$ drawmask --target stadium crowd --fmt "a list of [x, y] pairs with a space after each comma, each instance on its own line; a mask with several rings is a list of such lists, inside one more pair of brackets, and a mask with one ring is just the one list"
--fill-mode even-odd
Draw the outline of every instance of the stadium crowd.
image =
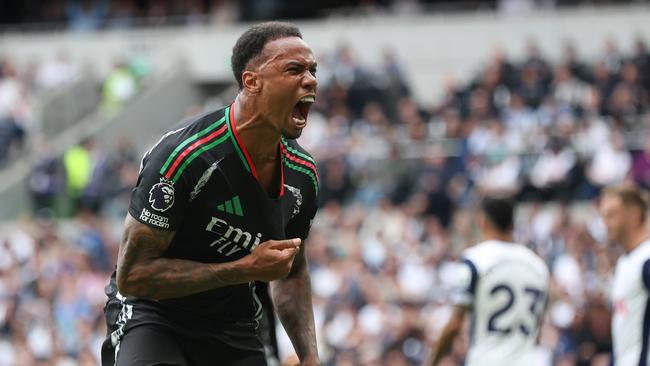
[[[475, 77], [467, 83], [448, 82], [444, 97], [432, 106], [418, 105], [410, 95], [407, 77], [396, 55], [386, 52], [379, 70], [358, 64], [349, 48], [343, 47], [319, 61], [320, 93], [301, 142], [315, 156], [320, 168], [321, 207], [307, 244], [313, 282], [314, 306], [324, 365], [421, 365], [449, 313], [447, 297], [455, 262], [463, 249], [477, 242], [476, 205], [481, 193], [498, 192], [513, 195], [522, 203], [518, 212], [516, 238], [532, 248], [546, 260], [553, 273], [551, 297], [541, 336], [540, 365], [606, 365], [610, 348], [608, 286], [617, 250], [604, 242], [604, 230], [592, 207], [601, 187], [629, 180], [650, 188], [650, 140], [644, 140], [650, 89], [650, 55], [642, 39], [631, 52], [623, 52], [609, 40], [601, 58], [585, 62], [569, 44], [562, 60], [552, 64], [532, 42], [524, 59], [516, 62], [497, 50]], [[35, 216], [3, 229], [0, 241], [0, 365], [92, 365], [98, 362], [99, 345], [105, 333], [102, 310], [105, 298], [102, 290], [113, 268], [130, 190], [137, 178], [138, 157], [127, 139], [108, 147], [89, 140], [67, 152], [64, 158], [51, 160], [49, 169], [35, 170], [31, 181], [50, 183], [44, 195], [33, 190]], [[455, 343], [455, 352], [444, 365], [459, 365], [466, 340]], [[67, 197], [69, 217], [59, 220], [56, 199]], [[281, 337], [281, 348], [286, 356], [287, 340]]]
[[226, 24], [241, 21], [255, 21], [285, 19], [309, 19], [326, 17], [330, 15], [357, 15], [379, 13], [415, 13], [423, 11], [433, 12], [482, 10], [491, 9], [509, 15], [516, 15], [529, 13], [539, 8], [553, 8], [559, 6], [570, 6], [635, 3], [635, 0], [480, 0], [464, 1], [442, 0], [338, 0], [316, 1], [282, 0], [185, 0], [181, 1], [161, 0], [50, 0], [40, 1], [6, 2], [0, 3], [0, 28], [20, 29], [24, 31], [61, 30], [80, 32], [141, 27], [178, 26], [192, 26], [204, 24]]
[[[606, 244], [603, 228], [592, 204], [603, 186], [631, 181], [648, 188], [647, 164], [650, 148], [646, 135], [650, 66], [650, 55], [643, 40], [638, 40], [630, 54], [622, 54], [613, 41], [606, 41], [602, 58], [585, 63], [571, 44], [567, 44], [563, 59], [553, 65], [532, 42], [527, 47], [527, 57], [516, 63], [497, 52], [468, 84], [448, 83], [443, 100], [429, 108], [419, 106], [408, 97], [408, 86], [397, 60], [387, 53], [382, 69], [371, 72], [356, 65], [347, 48], [325, 61], [327, 68], [320, 100], [322, 116], [311, 115], [311, 124], [302, 141], [320, 161], [322, 210], [309, 243], [315, 296], [321, 322], [321, 340], [334, 358], [333, 364], [405, 365], [422, 363], [430, 345], [434, 342], [449, 308], [443, 304], [453, 266], [462, 249], [476, 242], [476, 204], [480, 195], [487, 192], [513, 195], [522, 203], [518, 218], [516, 237], [543, 257], [553, 272], [552, 298], [541, 336], [540, 364], [577, 365], [606, 365], [611, 347], [608, 298], [609, 280], [618, 251]], [[462, 361], [458, 354], [446, 364], [455, 365]], [[467, 345], [457, 344], [457, 352]]]
[[12, 155], [17, 156], [21, 152], [32, 150], [30, 140], [37, 139], [42, 130], [42, 121], [39, 114], [39, 103], [43, 97], [80, 79], [82, 75], [81, 69], [64, 51], [54, 57], [43, 60], [34, 59], [31, 63], [18, 65], [8, 54], [0, 55], [0, 167], [11, 161]]
[[[10, 54], [0, 55], [0, 168], [15, 161], [26, 152], [35, 151], [42, 151], [40, 159], [46, 161], [46, 165], [56, 158], [49, 155], [44, 147], [48, 138], [63, 132], [65, 128], [78, 121], [69, 119], [73, 116], [79, 119], [96, 109], [98, 102], [103, 116], [110, 118], [120, 111], [122, 107], [142, 89], [151, 70], [151, 64], [144, 57], [126, 57], [115, 62], [111, 69], [104, 75], [95, 75], [85, 70], [83, 66], [62, 50], [57, 56], [42, 60], [34, 59], [28, 64], [16, 65]], [[56, 99], [58, 95], [71, 92], [70, 88], [77, 88], [77, 93], [87, 93], [91, 95], [75, 100], [77, 108], [83, 111], [66, 113], [56, 109], [71, 108]], [[91, 84], [83, 90], [78, 84]], [[49, 115], [45, 112], [55, 110]]]

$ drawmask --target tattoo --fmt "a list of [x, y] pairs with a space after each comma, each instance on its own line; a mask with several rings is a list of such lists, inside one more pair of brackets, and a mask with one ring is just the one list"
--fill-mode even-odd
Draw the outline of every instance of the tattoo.
[[127, 215], [125, 231], [118, 258], [117, 269], [117, 281], [119, 290], [124, 294], [143, 298], [162, 299], [180, 297], [220, 287], [249, 282], [244, 277], [238, 267], [232, 263], [200, 263], [194, 261], [161, 257], [170, 244], [176, 233], [148, 227]]
[[300, 360], [304, 362], [308, 358], [317, 358], [318, 354], [316, 341], [314, 320], [311, 297], [311, 286], [309, 273], [304, 252], [304, 243], [300, 249], [294, 260], [293, 267], [289, 275], [286, 279], [275, 281], [271, 283], [273, 301], [280, 319], [295, 349]]

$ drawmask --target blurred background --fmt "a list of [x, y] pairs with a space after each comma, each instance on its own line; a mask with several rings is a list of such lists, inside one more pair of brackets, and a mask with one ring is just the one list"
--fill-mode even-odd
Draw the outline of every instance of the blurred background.
[[[421, 365], [450, 313], [448, 297], [454, 264], [462, 250], [480, 241], [476, 225], [478, 199], [486, 192], [509, 193], [518, 199], [516, 239], [536, 251], [552, 270], [551, 299], [540, 336], [539, 365], [608, 365], [611, 348], [609, 286], [619, 249], [606, 245], [604, 228], [595, 211], [595, 200], [603, 186], [630, 181], [650, 189], [650, 1], [526, 0], [470, 1], [409, 0], [307, 1], [252, 0], [240, 1], [88, 0], [0, 1], [0, 365], [96, 365], [105, 331], [103, 287], [113, 269], [130, 194], [137, 178], [140, 157], [162, 134], [183, 119], [230, 103], [236, 92], [228, 61], [236, 38], [253, 22], [283, 18], [297, 23], [319, 62], [319, 94], [300, 143], [316, 157], [321, 178], [320, 210], [307, 243], [321, 356], [324, 365]], [[445, 365], [460, 365], [468, 340], [459, 339]], [[279, 328], [281, 359], [288, 355], [292, 347]]]

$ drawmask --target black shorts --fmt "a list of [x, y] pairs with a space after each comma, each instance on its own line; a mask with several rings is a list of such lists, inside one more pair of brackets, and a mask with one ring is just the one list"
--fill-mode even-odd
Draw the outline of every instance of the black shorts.
[[267, 365], [264, 348], [253, 325], [249, 323], [243, 324], [211, 324], [207, 321], [203, 324], [189, 324], [182, 320], [169, 318], [167, 314], [144, 304], [130, 304], [114, 298], [108, 301], [104, 310], [108, 327], [107, 337], [102, 346], [102, 366], [149, 366], [158, 365], [199, 366], [207, 365], [248, 366]]

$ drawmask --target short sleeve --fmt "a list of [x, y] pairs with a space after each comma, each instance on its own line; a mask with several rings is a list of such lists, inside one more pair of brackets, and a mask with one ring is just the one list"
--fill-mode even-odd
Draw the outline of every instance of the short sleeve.
[[455, 305], [471, 306], [474, 300], [474, 296], [478, 277], [478, 273], [476, 267], [472, 261], [466, 258], [457, 264], [456, 273], [452, 287], [451, 302]]
[[650, 259], [646, 259], [642, 267], [642, 280], [645, 288], [649, 291], [650, 291]]
[[167, 156], [164, 148], [156, 148], [143, 158], [137, 183], [132, 193], [129, 209], [129, 213], [138, 221], [151, 227], [168, 230], [176, 230], [181, 222], [189, 202], [189, 195], [191, 183], [188, 179], [189, 172], [185, 172], [174, 180], [167, 178], [161, 171]]

